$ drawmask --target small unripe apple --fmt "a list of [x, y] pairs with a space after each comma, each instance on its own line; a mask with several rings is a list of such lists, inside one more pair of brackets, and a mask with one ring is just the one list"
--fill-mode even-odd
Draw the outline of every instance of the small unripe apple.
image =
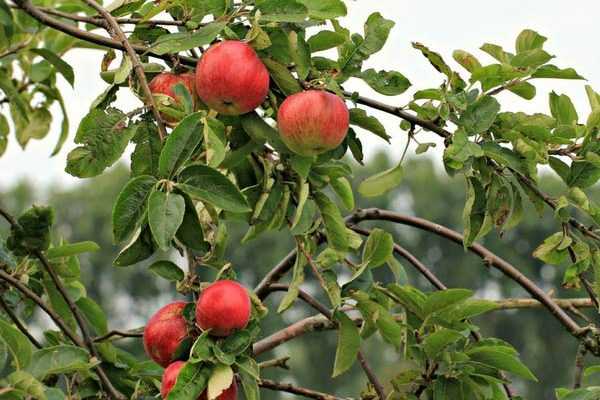
[[199, 327], [203, 330], [210, 330], [210, 334], [221, 337], [228, 336], [236, 330], [245, 328], [249, 321], [251, 309], [251, 303], [247, 290], [237, 282], [229, 280], [220, 280], [208, 286], [201, 292], [196, 305], [196, 321]]
[[[164, 371], [163, 374], [160, 391], [162, 398], [165, 399], [176, 383], [177, 377], [186, 363], [182, 361], [176, 361], [168, 366]], [[235, 400], [237, 397], [237, 384], [234, 380], [229, 388], [223, 391], [215, 400]], [[206, 400], [207, 398], [206, 390], [199, 396], [198, 400]]]
[[325, 91], [315, 90], [308, 90], [287, 97], [281, 105], [277, 116], [278, 128], [282, 139], [289, 149], [298, 154], [305, 156], [317, 155], [335, 148], [341, 144], [346, 136], [349, 126], [349, 112], [343, 100], [334, 94]]
[[269, 75], [266, 68], [251, 46], [243, 42], [234, 40], [228, 40], [213, 45], [204, 53], [198, 62], [196, 72], [196, 88], [198, 96], [211, 108], [224, 115], [241, 115], [253, 110], [261, 104], [267, 96], [269, 87]]
[[165, 367], [171, 363], [178, 347], [181, 343], [188, 335], [188, 330], [187, 323], [183, 315], [183, 311], [186, 305], [184, 301], [178, 301], [169, 304], [158, 310], [149, 320], [144, 330], [143, 340], [145, 350], [149, 357], [161, 366]]
[[[164, 72], [157, 75], [149, 82], [149, 88], [153, 95], [161, 94], [170, 97], [175, 104], [181, 105], [181, 98], [175, 94], [174, 89], [175, 85], [179, 84], [183, 84], [190, 94], [191, 94], [193, 103], [195, 104], [195, 81], [194, 74], [192, 73], [177, 74], [169, 72]], [[165, 115], [165, 113], [160, 113], [164, 121], [171, 124], [177, 122], [172, 116]]]

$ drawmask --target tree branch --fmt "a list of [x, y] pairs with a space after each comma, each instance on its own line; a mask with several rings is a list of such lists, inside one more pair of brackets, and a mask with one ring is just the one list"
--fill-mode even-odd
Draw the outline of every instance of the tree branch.
[[[540, 288], [512, 265], [489, 250], [480, 244], [475, 243], [467, 249], [476, 254], [483, 259], [485, 263], [496, 268], [523, 287], [530, 294], [544, 305], [573, 336], [579, 338], [586, 333], [558, 304]], [[389, 211], [373, 208], [369, 209], [356, 211], [353, 216], [349, 219], [350, 223], [366, 220], [383, 220], [411, 226], [428, 231], [452, 241], [460, 245], [463, 245], [463, 236], [459, 233], [448, 228], [424, 219], [405, 215]]]
[[[39, 7], [40, 10], [47, 14], [71, 20], [85, 23], [95, 25], [100, 27], [104, 27], [104, 19], [98, 16], [85, 16], [64, 12], [46, 7]], [[170, 26], [185, 26], [186, 22], [185, 21], [169, 20], [146, 20], [139, 18], [115, 18], [115, 21], [120, 24], [125, 24], [157, 26], [159, 25]]]
[[257, 296], [262, 300], [267, 297], [270, 291], [269, 286], [278, 281], [285, 275], [285, 273], [291, 269], [295, 261], [296, 257], [296, 250], [293, 250], [282, 260], [266, 274], [259, 284], [255, 287], [254, 291]]
[[106, 29], [113, 38], [120, 41], [131, 61], [133, 69], [144, 94], [144, 103], [152, 112], [157, 123], [160, 140], [164, 141], [166, 134], [166, 129], [158, 108], [148, 84], [143, 67], [136, 51], [129, 42], [126, 36], [118, 23], [111, 14], [94, 0], [81, 0], [85, 3], [96, 10], [106, 20], [107, 24]]
[[290, 356], [284, 356], [286, 357], [282, 357], [269, 360], [262, 362], [258, 364], [260, 369], [262, 370], [263, 369], [275, 367], [284, 369], [289, 370], [289, 366], [287, 364], [290, 358]]
[[267, 379], [261, 379], [258, 383], [260, 387], [276, 391], [281, 391], [294, 394], [308, 398], [320, 400], [345, 400], [342, 398], [340, 398], [333, 395], [312, 390], [297, 386], [287, 383], [283, 383], [274, 381]]
[[580, 344], [578, 348], [575, 360], [575, 369], [574, 378], [573, 389], [579, 389], [582, 385], [583, 377], [583, 373], [585, 366], [584, 358], [587, 352], [586, 345]]
[[126, 331], [116, 330], [112, 330], [105, 334], [97, 337], [93, 339], [93, 342], [101, 342], [109, 339], [115, 336], [122, 338], [134, 338], [143, 337], [143, 333], [144, 327], [139, 328]]
[[41, 344], [38, 342], [19, 319], [17, 315], [12, 311], [8, 305], [4, 300], [0, 294], [0, 307], [2, 308], [17, 327], [30, 341], [38, 349], [42, 348]]

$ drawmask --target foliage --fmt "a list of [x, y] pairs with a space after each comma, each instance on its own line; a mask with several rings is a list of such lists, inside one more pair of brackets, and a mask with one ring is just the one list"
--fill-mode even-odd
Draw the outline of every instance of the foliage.
[[[112, 215], [114, 241], [124, 246], [113, 264], [121, 267], [139, 263], [162, 251], [176, 250], [188, 257], [188, 271], [165, 259], [154, 263], [149, 270], [173, 283], [181, 294], [197, 294], [202, 288], [198, 270], [211, 269], [219, 278], [235, 278], [237, 267], [226, 258], [227, 224], [233, 220], [248, 227], [241, 245], [271, 231], [290, 236], [296, 243], [290, 286], [277, 311], [283, 313], [300, 298], [321, 311], [330, 327], [338, 329], [338, 343], [331, 375], [335, 377], [349, 370], [358, 358], [369, 379], [361, 398], [385, 397], [384, 390], [396, 398], [508, 399], [510, 377], [537, 380], [513, 346], [501, 340], [481, 337], [471, 318], [496, 309], [496, 303], [472, 298], [472, 290], [444, 289], [426, 293], [405, 283], [392, 235], [381, 228], [372, 229], [364, 242], [354, 225], [365, 219], [385, 219], [377, 209], [371, 214], [354, 209], [356, 196], [349, 182], [353, 172], [346, 152], [363, 164], [361, 135], [373, 134], [387, 141], [390, 134], [364, 107], [379, 108], [401, 118], [409, 146], [426, 129], [444, 138], [444, 166], [449, 175], [465, 177], [464, 237], [422, 224], [474, 251], [537, 298], [591, 354], [600, 355], [600, 345], [595, 327], [583, 329], [537, 286], [509, 264], [473, 246], [494, 229], [501, 233], [520, 224], [526, 198], [541, 212], [547, 204], [554, 212], [557, 229], [532, 254], [547, 264], [564, 265], [563, 287], [577, 289], [583, 284], [593, 299], [600, 293], [599, 207], [585, 192], [600, 179], [600, 95], [586, 86], [592, 111], [583, 124], [569, 96], [550, 92], [548, 114], [503, 111], [496, 95], [504, 90], [528, 100], [536, 96], [536, 79], [584, 79], [571, 68], [561, 69], [549, 63], [553, 57], [543, 49], [546, 38], [528, 29], [517, 35], [514, 54], [487, 42], [480, 49], [496, 60], [486, 66], [465, 50], [454, 51], [453, 59], [469, 73], [466, 81], [439, 54], [420, 43], [412, 44], [446, 80], [438, 87], [417, 90], [405, 107], [387, 107], [343, 89], [349, 79], [361, 79], [377, 93], [389, 96], [404, 94], [411, 82], [399, 71], [364, 69], [365, 60], [383, 48], [395, 23], [376, 12], [367, 17], [362, 34], [349, 32], [338, 19], [348, 13], [343, 1], [282, 0], [230, 1], [121, 2], [104, 9], [92, 0], [83, 3], [53, 2], [53, 12], [25, 0], [16, 0], [14, 9], [0, 0], [0, 88], [9, 104], [11, 124], [3, 115], [0, 125], [0, 155], [11, 133], [21, 146], [46, 136], [53, 118], [48, 109], [55, 101], [66, 110], [56, 84], [57, 74], [73, 84], [73, 70], [61, 57], [66, 51], [91, 45], [104, 53], [101, 76], [110, 86], [95, 100], [80, 123], [74, 141], [79, 145], [68, 154], [66, 172], [81, 179], [97, 176], [120, 159], [127, 145], [134, 142], [130, 178], [115, 200]], [[3, 392], [9, 398], [63, 398], [72, 383], [79, 396], [141, 397], [157, 395], [160, 369], [107, 342], [108, 324], [103, 310], [88, 296], [80, 276], [79, 255], [98, 249], [94, 243], [51, 240], [53, 210], [34, 206], [15, 221], [3, 211], [12, 231], [6, 239], [7, 256], [1, 259], [2, 296], [37, 303], [61, 330], [45, 330], [43, 347], [29, 339], [11, 312], [0, 323]], [[162, 59], [174, 70], [190, 70], [196, 60], [184, 55], [223, 39], [245, 40], [253, 46], [272, 77], [269, 94], [259, 111], [236, 117], [220, 115], [191, 100], [191, 94], [183, 89], [181, 105], [148, 96], [145, 80], [165, 68], [150, 59]], [[259, 338], [259, 321], [267, 311], [262, 302], [275, 282], [269, 281], [253, 293], [253, 322], [244, 330], [220, 341], [197, 331], [190, 351], [179, 355], [187, 361], [169, 399], [195, 399], [206, 389], [211, 400], [238, 376], [247, 399], [257, 399], [262, 381], [252, 345]], [[302, 157], [290, 151], [280, 139], [275, 125], [278, 108], [286, 97], [307, 88], [327, 90], [348, 99], [351, 129], [340, 147], [315, 157]], [[377, 332], [386, 344], [386, 350], [400, 353], [407, 363], [383, 388], [363, 358], [362, 342]], [[404, 155], [397, 165], [362, 180], [356, 192], [364, 197], [380, 197], [403, 183]], [[548, 164], [566, 184], [556, 199], [542, 192], [537, 184], [537, 167]], [[110, 40], [84, 30], [119, 22], [112, 17], [133, 18], [135, 28], [124, 43], [113, 26]], [[302, 290], [308, 266], [330, 303], [315, 306]], [[130, 90], [145, 103], [139, 110], [118, 110], [114, 105], [120, 90]], [[594, 387], [571, 391], [558, 389], [559, 399], [593, 396]], [[173, 24], [147, 23], [165, 11], [178, 27], [177, 33], [164, 28]], [[385, 282], [374, 279], [374, 274], [387, 265], [396, 278]], [[68, 136], [68, 120], [64, 115], [60, 140], [51, 153], [56, 154]], [[177, 121], [165, 137], [163, 121], [156, 115], [167, 115]], [[110, 69], [115, 57], [114, 48], [125, 50], [119, 67]], [[58, 9], [85, 15], [60, 14], [63, 20], [55, 18]], [[435, 144], [419, 143], [419, 154]], [[352, 212], [344, 217], [338, 203]], [[86, 25], [64, 23], [83, 19]]]

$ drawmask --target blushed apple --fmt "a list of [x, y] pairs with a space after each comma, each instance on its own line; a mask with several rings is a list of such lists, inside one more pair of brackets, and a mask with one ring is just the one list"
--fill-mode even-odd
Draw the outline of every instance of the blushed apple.
[[[161, 385], [160, 392], [163, 399], [165, 399], [177, 382], [177, 378], [181, 370], [186, 364], [184, 361], [177, 361], [172, 363], [164, 370]], [[230, 387], [223, 391], [215, 400], [235, 400], [237, 397], [237, 385], [234, 379]], [[199, 396], [198, 400], [207, 400], [207, 395], [206, 390]]]
[[[195, 107], [195, 99], [196, 95], [195, 86], [195, 78], [193, 73], [176, 74], [169, 72], [164, 72], [155, 76], [149, 83], [149, 88], [153, 95], [157, 95], [158, 94], [167, 96], [172, 99], [173, 103], [180, 105], [182, 104], [182, 99], [175, 94], [174, 87], [178, 84], [182, 84], [190, 93]], [[165, 122], [172, 124], [178, 121], [172, 116], [166, 115], [166, 113], [161, 113], [161, 116]]]
[[278, 128], [282, 139], [289, 149], [298, 154], [305, 156], [317, 155], [335, 148], [341, 144], [346, 136], [349, 126], [349, 112], [343, 100], [335, 94], [319, 90], [308, 90], [288, 96], [281, 105], [277, 116]]
[[252, 47], [242, 41], [228, 40], [213, 45], [204, 53], [198, 62], [196, 70], [196, 88], [198, 96], [211, 108], [224, 115], [241, 115], [253, 110], [261, 104], [267, 96], [269, 88], [269, 75], [266, 68]]
[[183, 315], [183, 311], [186, 305], [184, 301], [178, 301], [166, 305], [157, 311], [149, 320], [144, 330], [143, 340], [145, 350], [149, 357], [161, 366], [165, 367], [171, 363], [178, 347], [188, 335], [188, 330], [187, 323]]
[[196, 321], [198, 326], [203, 330], [210, 330], [211, 335], [222, 337], [227, 336], [235, 331], [246, 327], [250, 318], [251, 308], [251, 303], [247, 290], [237, 282], [229, 280], [220, 280], [208, 286], [201, 292], [196, 305]]

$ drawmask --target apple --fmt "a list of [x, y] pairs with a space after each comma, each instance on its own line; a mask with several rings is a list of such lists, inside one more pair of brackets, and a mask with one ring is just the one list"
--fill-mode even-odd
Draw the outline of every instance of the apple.
[[[163, 399], [165, 399], [176, 383], [177, 377], [181, 369], [185, 366], [185, 362], [181, 361], [177, 361], [172, 363], [164, 370], [161, 385], [160, 392]], [[222, 392], [215, 400], [235, 400], [237, 397], [237, 385], [234, 379], [230, 387]], [[199, 396], [198, 400], [206, 400], [207, 398], [206, 390]]]
[[[190, 93], [195, 104], [195, 81], [194, 74], [192, 73], [177, 74], [169, 72], [163, 72], [154, 77], [149, 84], [149, 88], [153, 95], [164, 95], [170, 97], [175, 104], [181, 105], [181, 99], [175, 94], [174, 89], [175, 85], [179, 84], [183, 84]], [[161, 116], [166, 123], [173, 124], [178, 121], [173, 116], [167, 115], [161, 112]]]
[[349, 126], [349, 112], [343, 100], [335, 94], [319, 90], [308, 90], [288, 96], [281, 105], [277, 116], [278, 128], [282, 139], [289, 149], [300, 155], [307, 156], [314, 156], [333, 149], [340, 145], [346, 136]]
[[187, 323], [183, 315], [183, 311], [187, 303], [182, 301], [178, 301], [166, 305], [157, 311], [150, 319], [146, 325], [143, 336], [144, 347], [148, 356], [161, 366], [165, 367], [170, 364], [180, 344], [188, 335], [188, 328]]
[[201, 292], [196, 305], [196, 321], [198, 326], [203, 330], [210, 330], [210, 334], [215, 336], [224, 337], [229, 335], [237, 329], [242, 329], [246, 327], [250, 318], [251, 304], [247, 290], [237, 282], [229, 280], [220, 280], [208, 286]]
[[269, 74], [266, 68], [252, 47], [243, 42], [234, 40], [226, 40], [213, 45], [204, 53], [198, 62], [196, 70], [196, 88], [198, 96], [211, 108], [224, 115], [241, 115], [253, 110], [261, 104], [267, 96], [269, 88]]

